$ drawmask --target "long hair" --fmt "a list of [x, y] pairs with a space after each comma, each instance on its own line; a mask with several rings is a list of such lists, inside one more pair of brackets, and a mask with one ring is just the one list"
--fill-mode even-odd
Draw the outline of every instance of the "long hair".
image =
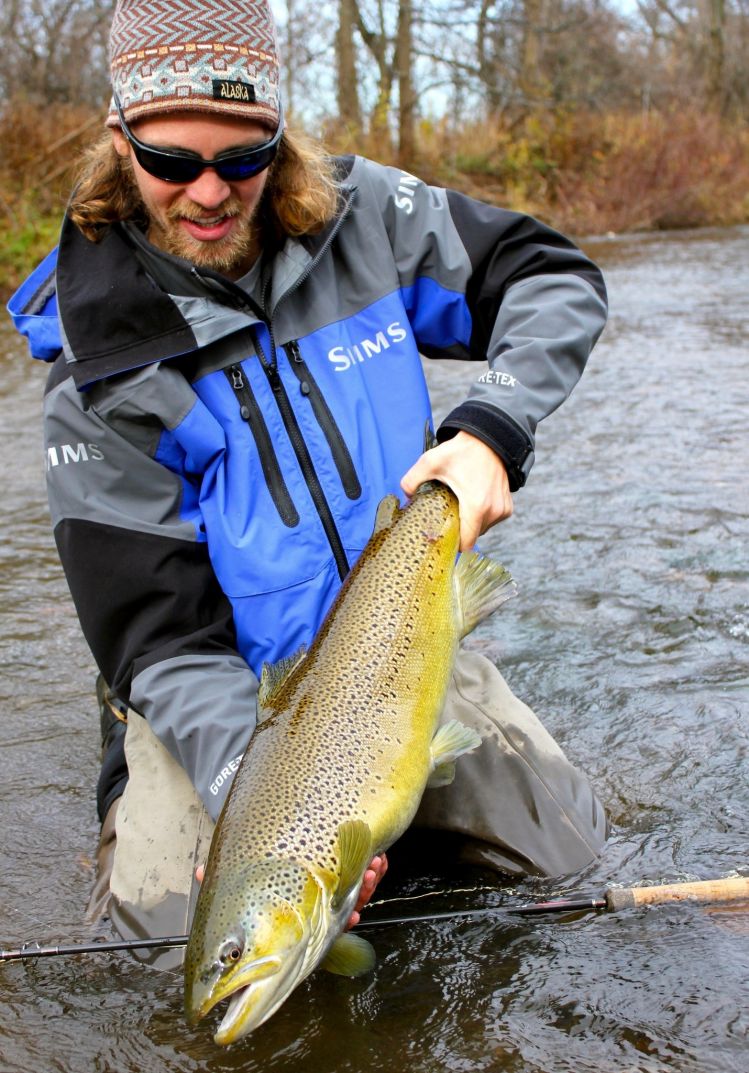
[[[320, 145], [307, 137], [286, 129], [276, 157], [271, 167], [260, 210], [260, 218], [266, 235], [278, 242], [286, 236], [295, 237], [320, 232], [335, 216], [339, 193], [333, 162]], [[147, 222], [147, 216], [129, 160], [116, 152], [110, 134], [106, 133], [83, 154], [67, 213], [88, 240], [99, 241], [107, 225], [120, 221]]]

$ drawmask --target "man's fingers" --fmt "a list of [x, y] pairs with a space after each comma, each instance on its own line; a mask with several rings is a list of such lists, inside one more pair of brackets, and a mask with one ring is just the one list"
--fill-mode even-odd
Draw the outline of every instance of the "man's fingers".
[[461, 529], [460, 534], [460, 551], [467, 551], [473, 548], [480, 536], [492, 526], [509, 517], [514, 509], [506, 469], [501, 459], [487, 444], [470, 434], [460, 431], [454, 437], [423, 453], [401, 480], [401, 487], [406, 495], [413, 496], [421, 484], [431, 480], [440, 481], [452, 489], [459, 501]]
[[431, 468], [424, 460], [426, 456], [421, 456], [401, 480], [401, 487], [403, 491], [409, 498], [413, 496], [421, 484], [430, 479], [432, 475]]
[[472, 550], [481, 535], [481, 530], [480, 526], [475, 524], [471, 521], [461, 519], [460, 532], [460, 541], [459, 550], [462, 552]]
[[371, 898], [379, 882], [388, 870], [388, 861], [384, 853], [375, 857], [364, 874], [356, 905], [347, 923], [347, 928], [355, 927], [360, 921], [360, 912]]

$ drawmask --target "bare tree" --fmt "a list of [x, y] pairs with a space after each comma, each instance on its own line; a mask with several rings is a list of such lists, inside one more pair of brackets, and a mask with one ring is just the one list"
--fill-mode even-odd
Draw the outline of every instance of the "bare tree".
[[108, 93], [107, 41], [114, 0], [5, 0], [0, 28], [4, 59], [0, 71], [0, 91], [4, 101], [21, 96], [38, 103], [61, 102], [101, 106]]
[[413, 59], [413, 11], [412, 0], [401, 0], [399, 8], [396, 55], [396, 63], [399, 92], [398, 141], [399, 162], [405, 169], [411, 165], [415, 157], [415, 101]]
[[338, 26], [336, 36], [336, 51], [338, 75], [337, 88], [338, 117], [345, 126], [356, 131], [362, 128], [362, 117], [359, 95], [354, 34], [356, 15], [354, 0], [339, 0]]
[[721, 112], [725, 111], [728, 105], [725, 72], [725, 50], [726, 8], [725, 0], [708, 0], [707, 28], [706, 87], [708, 102], [712, 107]]

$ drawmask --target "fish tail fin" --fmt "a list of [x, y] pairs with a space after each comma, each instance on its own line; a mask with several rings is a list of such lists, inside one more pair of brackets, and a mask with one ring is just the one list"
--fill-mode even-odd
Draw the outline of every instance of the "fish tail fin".
[[502, 603], [516, 595], [517, 587], [508, 571], [500, 564], [475, 552], [467, 552], [460, 555], [455, 570], [455, 582], [457, 590], [460, 619], [460, 637], [464, 637], [469, 633], [485, 618], [494, 612]]
[[466, 726], [458, 720], [452, 720], [438, 728], [431, 744], [432, 771], [426, 784], [430, 788], [448, 785], [453, 781], [455, 773], [455, 761], [462, 755], [475, 749], [481, 744], [482, 738], [475, 730]]

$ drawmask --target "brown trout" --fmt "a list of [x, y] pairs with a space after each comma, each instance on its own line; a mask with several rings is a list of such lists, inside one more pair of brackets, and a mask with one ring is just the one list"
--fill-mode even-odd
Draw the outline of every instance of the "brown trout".
[[452, 782], [456, 758], [480, 745], [480, 737], [457, 721], [438, 726], [459, 640], [515, 592], [506, 569], [474, 552], [458, 555], [459, 529], [457, 498], [444, 484], [425, 484], [404, 509], [392, 495], [381, 502], [372, 537], [344, 583], [310, 648], [262, 672], [258, 701], [258, 723], [216, 826], [185, 957], [185, 1009], [192, 1024], [227, 997], [230, 1003], [214, 1038], [218, 1044], [230, 1044], [263, 1023], [317, 966], [352, 977], [372, 969], [375, 953], [367, 941], [345, 929], [366, 869], [375, 854], [384, 851], [409, 827], [426, 786]]

